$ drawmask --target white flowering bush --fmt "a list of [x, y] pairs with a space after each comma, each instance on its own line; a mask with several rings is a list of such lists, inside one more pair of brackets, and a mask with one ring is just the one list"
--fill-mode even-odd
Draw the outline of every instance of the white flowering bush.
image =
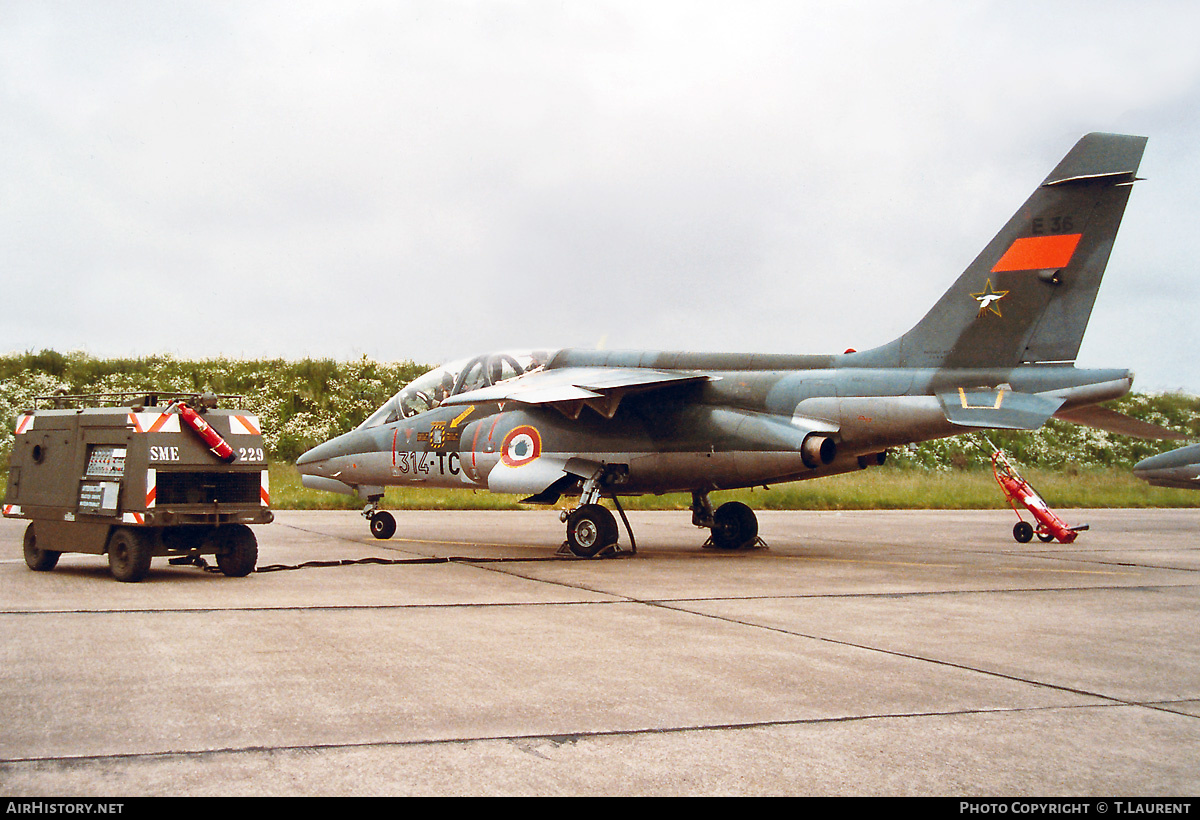
[[6, 465], [14, 441], [15, 419], [26, 410], [34, 408], [34, 397], [52, 394], [63, 385], [57, 377], [48, 373], [33, 371], [26, 371], [9, 378], [5, 378], [0, 384], [0, 419], [3, 425], [0, 429], [0, 457]]

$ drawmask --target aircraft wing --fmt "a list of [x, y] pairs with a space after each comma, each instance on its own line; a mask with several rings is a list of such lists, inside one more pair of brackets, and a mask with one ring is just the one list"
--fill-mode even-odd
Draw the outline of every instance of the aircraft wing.
[[1157, 425], [1142, 421], [1098, 405], [1089, 405], [1071, 409], [1058, 411], [1054, 414], [1055, 418], [1128, 436], [1145, 439], [1157, 439], [1180, 440], [1188, 439], [1188, 435]]
[[550, 405], [572, 418], [577, 418], [585, 405], [589, 406], [605, 417], [611, 419], [624, 395], [672, 386], [707, 381], [713, 379], [708, 374], [640, 368], [601, 367], [567, 367], [534, 372], [486, 387], [452, 396], [443, 401], [442, 405], [460, 405], [510, 401], [528, 405]]

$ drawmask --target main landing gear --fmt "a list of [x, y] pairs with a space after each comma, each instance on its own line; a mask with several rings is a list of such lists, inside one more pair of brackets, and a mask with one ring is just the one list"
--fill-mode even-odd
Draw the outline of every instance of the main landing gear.
[[744, 503], [735, 501], [726, 502], [714, 510], [706, 492], [692, 492], [692, 525], [710, 529], [711, 535], [703, 546], [726, 550], [748, 549], [767, 546], [758, 536], [758, 522], [754, 511]]
[[[600, 496], [597, 482], [588, 481], [578, 507], [560, 514], [566, 526], [566, 539], [558, 554], [589, 558], [621, 554], [621, 550], [617, 544], [618, 529], [614, 514], [599, 503]], [[755, 512], [744, 503], [733, 501], [721, 505], [714, 510], [706, 492], [692, 492], [692, 521], [695, 526], [710, 529], [711, 535], [704, 547], [726, 550], [741, 550], [766, 547], [765, 543], [758, 535], [758, 522]], [[629, 534], [633, 553], [637, 553], [632, 531], [615, 493], [612, 498]]]
[[[599, 503], [602, 485], [613, 481], [613, 476], [607, 474], [603, 469], [584, 482], [580, 503], [575, 509], [562, 512], [560, 518], [566, 525], [566, 540], [558, 551], [558, 555], [572, 555], [584, 558], [616, 555], [622, 552], [618, 544], [618, 527], [613, 513]], [[615, 494], [611, 496], [624, 523], [630, 539], [632, 553], [636, 553], [636, 544], [627, 518]]]
[[588, 503], [568, 512], [564, 512], [566, 527], [566, 541], [563, 548], [575, 556], [588, 558], [595, 557], [606, 550], [616, 550], [618, 536], [618, 528], [614, 515], [605, 507], [597, 503]]

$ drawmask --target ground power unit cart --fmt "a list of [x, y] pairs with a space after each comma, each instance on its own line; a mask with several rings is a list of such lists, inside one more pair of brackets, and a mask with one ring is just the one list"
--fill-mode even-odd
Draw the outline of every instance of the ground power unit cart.
[[31, 519], [24, 536], [25, 563], [36, 572], [52, 570], [63, 552], [107, 555], [112, 576], [122, 581], [140, 581], [147, 573], [154, 556], [172, 556], [172, 562], [205, 565], [200, 555], [215, 556], [217, 568], [227, 576], [244, 576], [254, 571], [258, 552], [256, 537], [248, 525], [271, 523], [267, 463], [257, 417], [242, 410], [217, 408], [241, 397], [143, 392], [137, 393], [39, 396], [33, 407], [17, 417], [3, 516]]

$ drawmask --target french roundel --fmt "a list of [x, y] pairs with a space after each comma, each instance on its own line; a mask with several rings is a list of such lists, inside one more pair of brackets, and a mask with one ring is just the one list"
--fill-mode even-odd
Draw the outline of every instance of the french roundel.
[[542, 447], [540, 435], [536, 429], [528, 425], [515, 428], [509, 432], [503, 441], [501, 449], [501, 459], [504, 464], [510, 467], [518, 467], [531, 462], [540, 456]]

